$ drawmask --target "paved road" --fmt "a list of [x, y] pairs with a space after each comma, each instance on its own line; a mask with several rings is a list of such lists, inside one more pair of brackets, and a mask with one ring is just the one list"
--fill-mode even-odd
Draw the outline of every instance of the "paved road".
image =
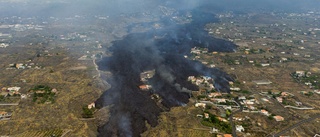
[[0, 106], [14, 106], [19, 105], [19, 103], [0, 103]]
[[272, 135], [272, 137], [278, 137], [283, 134], [295, 128], [300, 126], [301, 125], [305, 123], [310, 122], [318, 118], [320, 118], [320, 114], [317, 115], [307, 119], [302, 120], [299, 122], [281, 131]]
[[236, 111], [234, 111], [234, 112], [230, 114], [229, 119], [229, 121], [232, 127], [232, 135], [233, 137], [237, 137], [235, 123], [234, 125], [233, 118], [234, 113], [235, 114], [243, 111], [243, 107], [240, 103], [238, 99], [237, 101], [235, 98], [235, 102], [240, 106], [240, 109]]

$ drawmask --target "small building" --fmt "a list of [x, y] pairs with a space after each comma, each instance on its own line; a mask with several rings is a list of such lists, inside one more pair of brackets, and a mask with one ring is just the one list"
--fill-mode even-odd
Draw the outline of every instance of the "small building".
[[226, 99], [222, 98], [223, 99], [215, 98], [214, 101], [218, 103], [226, 103]]
[[212, 92], [214, 93], [211, 93], [207, 96], [211, 98], [214, 97], [218, 97], [223, 95], [219, 92]]
[[243, 102], [248, 105], [252, 105], [255, 104], [253, 101], [249, 100], [244, 100]]
[[289, 59], [282, 57], [284, 58], [281, 58], [282, 61], [287, 61]]
[[221, 117], [217, 117], [219, 121], [228, 122], [226, 119]]
[[146, 71], [141, 73], [140, 76], [141, 81], [145, 81], [144, 82], [148, 80], [146, 79], [149, 79], [153, 77], [155, 73], [155, 70], [149, 70], [151, 71]]
[[9, 44], [5, 43], [1, 43], [0, 46], [1, 48], [5, 48], [9, 46]]
[[223, 108], [227, 110], [227, 109], [231, 110], [232, 108], [232, 106], [228, 106], [224, 105]]
[[260, 112], [264, 115], [269, 116], [269, 114], [267, 110], [262, 109]]
[[241, 89], [237, 87], [230, 87], [230, 90], [233, 91], [240, 91]]
[[25, 94], [21, 94], [20, 98], [21, 96], [21, 99], [26, 99], [27, 97], [27, 95]]
[[53, 93], [57, 93], [57, 89], [55, 88], [54, 88], [50, 91]]
[[236, 131], [241, 132], [243, 132], [245, 130], [243, 126], [241, 125], [236, 125]]
[[282, 97], [278, 97], [276, 98], [278, 102], [282, 103], [283, 102], [283, 98]]
[[213, 127], [211, 131], [209, 132], [212, 133], [218, 133], [219, 131], [219, 130]]
[[288, 92], [281, 92], [281, 96], [286, 97], [289, 95]]
[[296, 71], [295, 74], [299, 77], [301, 77], [305, 76], [305, 71]]
[[256, 83], [258, 85], [268, 85], [272, 83], [271, 81], [267, 80], [256, 80], [252, 82]]
[[138, 87], [142, 90], [149, 90], [153, 87], [150, 85], [142, 85]]
[[237, 99], [242, 100], [246, 100], [246, 97], [245, 96], [241, 96]]
[[95, 103], [94, 102], [88, 105], [88, 109], [96, 108], [95, 107]]
[[239, 121], [243, 121], [244, 119], [245, 118], [237, 117], [233, 117], [233, 120]]
[[302, 104], [302, 102], [295, 101], [295, 102], [297, 106], [301, 106]]
[[4, 111], [0, 111], [0, 119], [3, 118], [7, 118], [11, 117], [12, 114]]
[[20, 87], [10, 87], [6, 89], [9, 91], [12, 92], [17, 92], [22, 88]]
[[206, 106], [206, 104], [204, 103], [197, 103], [196, 102], [195, 107], [200, 107], [205, 108]]
[[16, 63], [16, 68], [19, 69], [25, 69], [25, 68], [24, 64], [20, 63], [18, 63], [17, 65]]
[[278, 115], [273, 117], [276, 121], [284, 121], [284, 118], [281, 116]]
[[209, 114], [208, 113], [204, 113], [204, 116], [207, 120], [209, 118]]
[[230, 134], [224, 134], [223, 137], [232, 137], [232, 135]]
[[320, 91], [319, 90], [315, 90], [313, 91], [317, 94], [320, 94]]
[[271, 102], [269, 100], [265, 98], [261, 98], [261, 100], [267, 102]]
[[303, 57], [308, 58], [310, 58], [312, 56], [307, 54]]

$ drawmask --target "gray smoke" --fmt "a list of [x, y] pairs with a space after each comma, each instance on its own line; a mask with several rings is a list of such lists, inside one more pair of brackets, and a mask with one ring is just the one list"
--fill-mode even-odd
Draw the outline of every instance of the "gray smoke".
[[168, 83], [173, 84], [174, 80], [175, 82], [175, 78], [172, 74], [171, 71], [172, 70], [164, 65], [160, 65], [158, 69], [157, 70], [162, 78], [163, 79], [167, 81]]
[[130, 118], [130, 114], [124, 114], [120, 116], [119, 123], [119, 127], [122, 134], [120, 136], [128, 137], [132, 137], [133, 136], [132, 131]]

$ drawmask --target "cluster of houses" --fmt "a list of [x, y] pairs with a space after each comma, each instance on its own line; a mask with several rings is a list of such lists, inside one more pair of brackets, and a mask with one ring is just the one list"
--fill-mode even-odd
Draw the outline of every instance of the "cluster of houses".
[[[298, 81], [301, 82], [307, 86], [309, 86], [310, 89], [317, 89], [315, 90], [316, 92], [319, 87], [316, 87], [316, 86], [319, 81], [318, 79], [313, 79], [318, 77], [314, 76], [311, 76], [312, 73], [311, 72], [301, 71], [296, 71], [292, 73], [291, 76]], [[313, 78], [310, 78], [311, 77]], [[308, 79], [309, 78], [311, 79]]]
[[88, 40], [88, 36], [84, 34], [74, 33], [69, 33], [66, 35], [60, 35], [60, 39], [63, 40], [69, 40], [67, 41], [74, 40], [80, 40], [87, 41]]
[[273, 114], [271, 114], [266, 110], [262, 109], [261, 111], [260, 109], [260, 113], [264, 115], [269, 117], [270, 116], [271, 116], [276, 120], [277, 121], [284, 121], [284, 118], [282, 116], [276, 115], [272, 116], [272, 115]]
[[[260, 110], [254, 105], [256, 104], [260, 104], [260, 102], [258, 101], [253, 97], [246, 98], [245, 96], [240, 96], [239, 98], [240, 102], [244, 107], [243, 113], [244, 112], [260, 113], [262, 114], [269, 117], [270, 116], [271, 116], [277, 121], [283, 121], [284, 119], [283, 117], [278, 115], [274, 115], [274, 116], [266, 110], [262, 109]], [[283, 92], [283, 96], [289, 96], [289, 93], [287, 92]], [[269, 100], [265, 98], [264, 98], [261, 100], [268, 102], [269, 102]]]
[[297, 77], [304, 77], [311, 74], [310, 72], [308, 73], [307, 73], [304, 71], [297, 71], [293, 74]]
[[208, 53], [208, 49], [206, 48], [201, 48], [195, 47], [191, 49], [190, 53], [195, 54]]
[[37, 69], [41, 69], [41, 67], [40, 66], [36, 66], [35, 63], [30, 63], [26, 64], [20, 63], [16, 63], [12, 64], [9, 64], [9, 68], [6, 69], [31, 69], [32, 68]]
[[9, 119], [11, 118], [12, 114], [11, 112], [1, 111], [0, 112], [0, 120]]
[[147, 91], [153, 88], [152, 87], [148, 82], [148, 79], [152, 78], [155, 74], [155, 70], [149, 70], [151, 71], [146, 71], [141, 73], [140, 76], [140, 81], [144, 83], [144, 84], [139, 86], [140, 89], [144, 91]]
[[[239, 132], [244, 132], [245, 130], [243, 126], [241, 125], [236, 125], [236, 131]], [[225, 134], [221, 135], [217, 135], [217, 137], [232, 137], [232, 135], [230, 134]], [[211, 133], [219, 133], [219, 130], [213, 127], [210, 132]]]
[[[237, 132], [244, 132], [245, 130], [243, 126], [241, 125], [236, 125], [235, 127]], [[204, 115], [197, 115], [197, 117], [206, 118], [204, 119], [209, 119], [210, 117], [209, 113], [204, 113]], [[210, 132], [211, 133], [219, 133], [219, 129], [218, 129], [214, 127], [213, 126]], [[224, 122], [228, 122], [228, 120], [224, 118], [220, 117], [217, 117], [218, 120]], [[221, 136], [229, 135], [230, 134], [225, 134]]]
[[[283, 100], [286, 98], [293, 97], [294, 95], [288, 92], [282, 92], [278, 94], [280, 96], [276, 97], [276, 99], [279, 103], [283, 103]], [[301, 103], [297, 102], [298, 106], [299, 104], [303, 104], [300, 102]]]
[[[195, 47], [191, 49], [190, 53], [194, 55], [194, 59], [193, 57], [192, 60], [200, 59], [200, 56], [198, 55], [203, 54], [207, 54], [208, 52], [208, 48], [201, 48]], [[216, 65], [212, 63], [210, 65], [209, 62], [203, 61], [200, 62], [205, 65], [206, 65], [211, 68], [215, 68], [216, 66]], [[219, 52], [212, 52], [212, 54], [216, 54]], [[186, 55], [183, 57], [188, 58], [188, 56]]]
[[5, 48], [9, 46], [9, 44], [7, 43], [0, 43], [0, 47], [3, 48]]
[[[10, 25], [6, 24], [2, 24], [1, 26], [0, 24], [0, 28], [9, 29], [16, 31], [20, 31], [33, 30], [43, 30], [44, 26], [31, 24], [16, 24]], [[12, 18], [14, 18], [13, 16]]]
[[201, 86], [209, 90], [211, 90], [215, 89], [214, 85], [213, 84], [214, 81], [211, 77], [207, 76], [203, 76], [197, 77], [193, 76], [189, 76], [188, 79], [188, 81], [190, 81], [194, 84], [198, 86]]
[[22, 88], [20, 87], [4, 87], [1, 89], [1, 93], [0, 95], [4, 97], [11, 96], [20, 96], [22, 100], [23, 99], [27, 98], [27, 95], [26, 94], [22, 94], [18, 91]]

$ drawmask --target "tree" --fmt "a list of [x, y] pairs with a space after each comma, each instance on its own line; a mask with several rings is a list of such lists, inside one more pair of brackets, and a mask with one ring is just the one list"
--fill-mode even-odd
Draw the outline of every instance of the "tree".
[[226, 111], [226, 115], [228, 118], [231, 114], [231, 110], [227, 109]]
[[94, 109], [89, 109], [89, 108], [85, 106], [81, 109], [83, 109], [83, 117], [86, 118], [92, 118], [93, 116]]

